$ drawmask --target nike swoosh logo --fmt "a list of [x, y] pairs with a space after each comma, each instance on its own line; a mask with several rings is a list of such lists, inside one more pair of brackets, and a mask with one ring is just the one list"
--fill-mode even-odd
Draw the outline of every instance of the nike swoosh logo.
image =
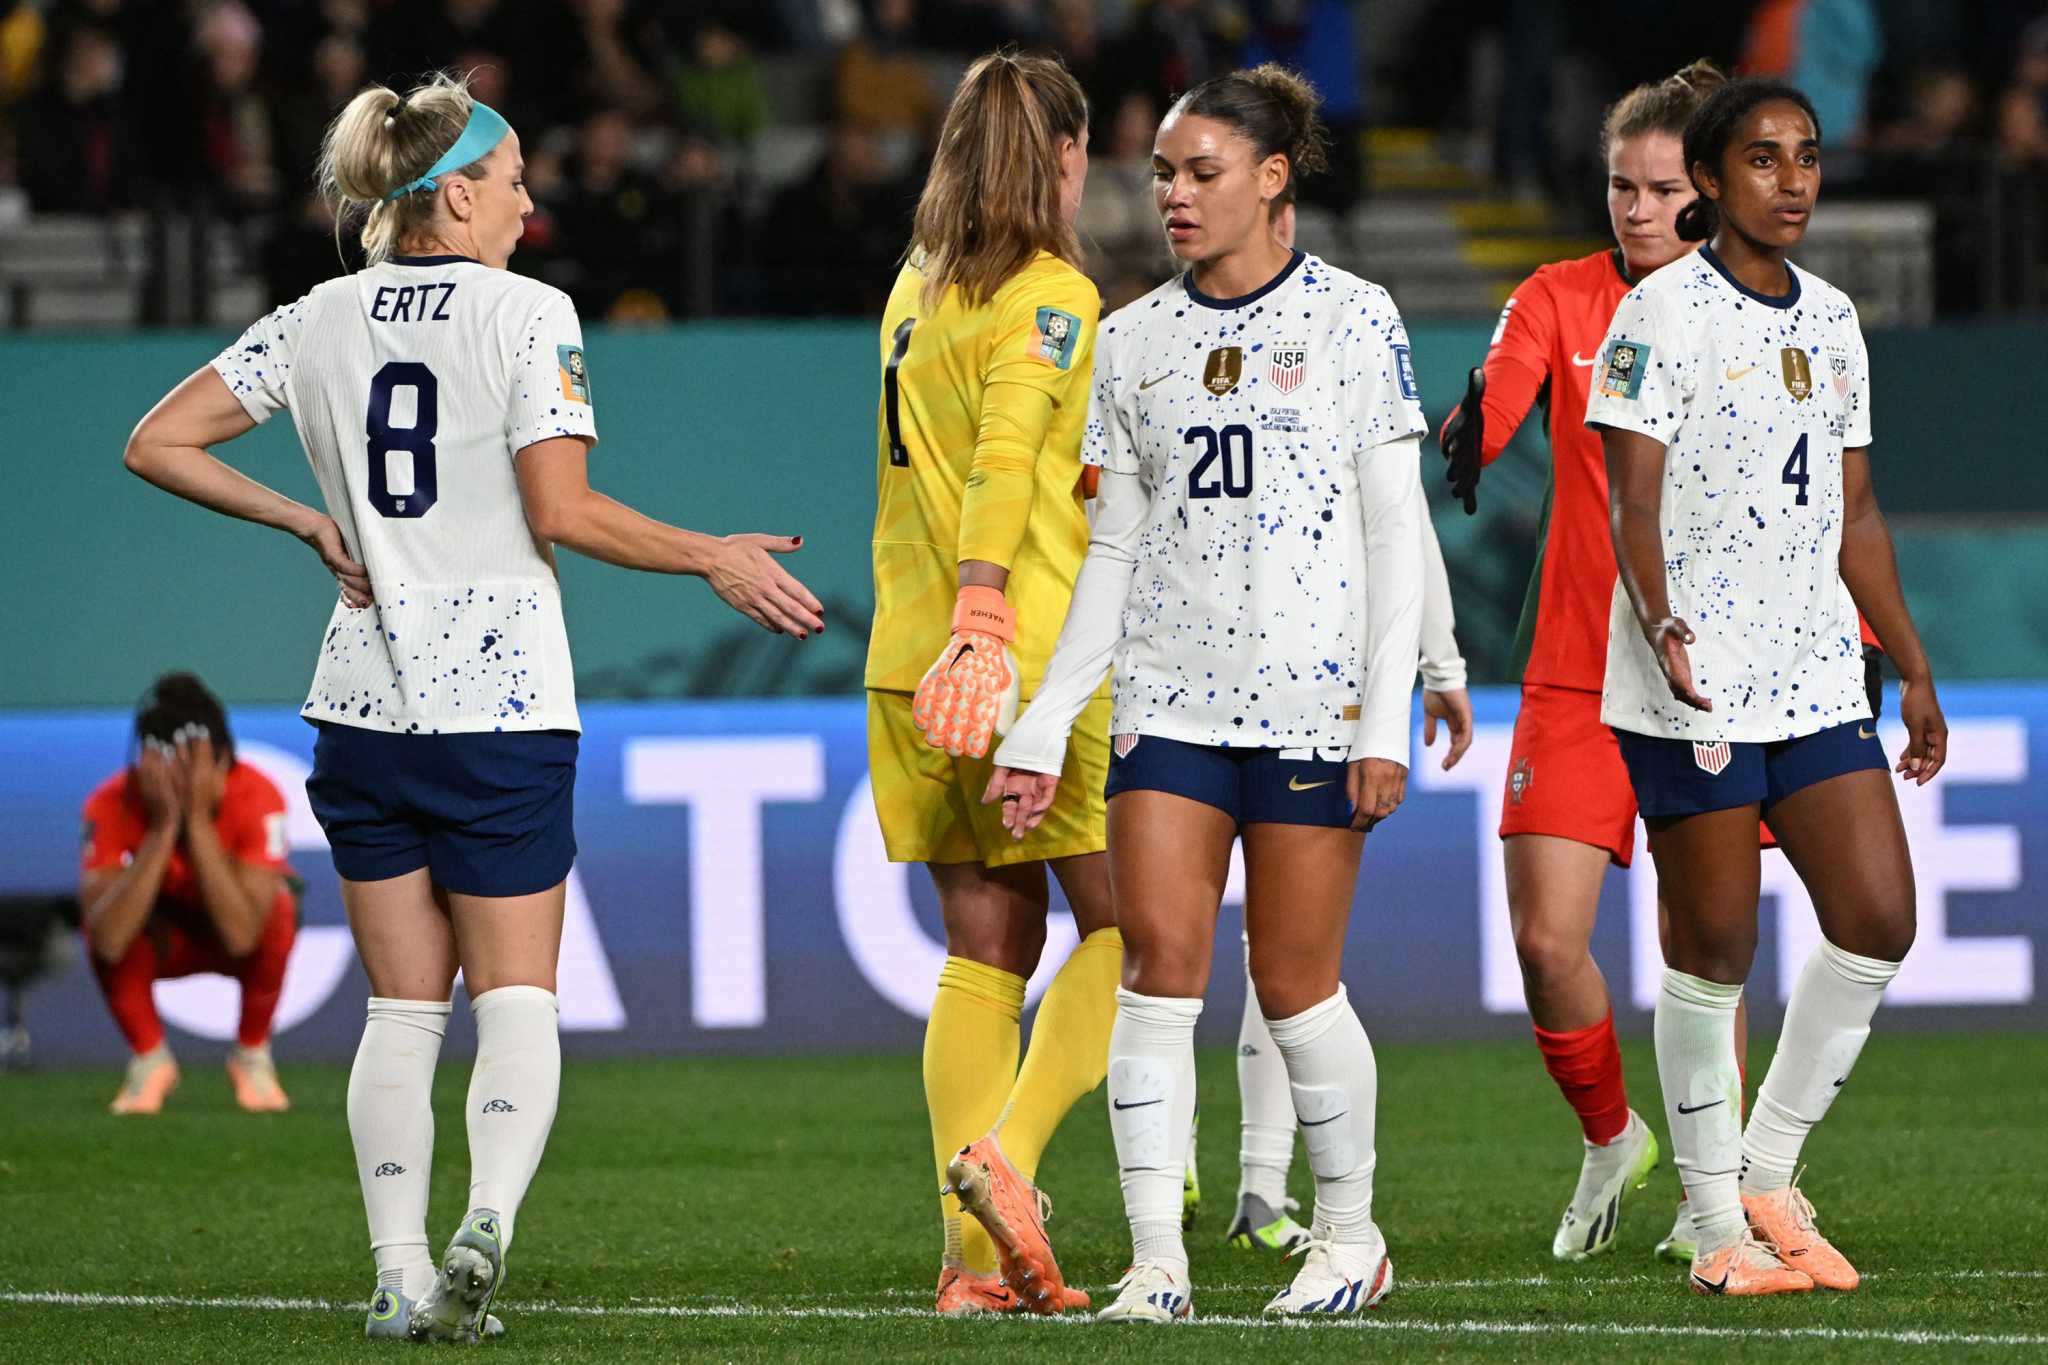
[[1846, 1077], [1838, 1079], [1831, 1084], [1835, 1088], [1840, 1088], [1846, 1084]]
[[1858, 738], [1864, 740], [1871, 740], [1877, 738], [1877, 734], [1874, 728], [1859, 726], [1857, 733]]
[[1694, 1273], [1691, 1278], [1694, 1285], [1706, 1292], [1718, 1295], [1725, 1294], [1728, 1278], [1725, 1274], [1720, 1281], [1709, 1281]]
[[1301, 783], [1298, 777], [1291, 777], [1289, 783], [1289, 791], [1304, 792], [1333, 784], [1334, 779], [1305, 784]]
[[1335, 1121], [1347, 1115], [1349, 1111], [1345, 1111], [1328, 1119], [1312, 1121], [1304, 1119], [1300, 1120], [1301, 1126], [1305, 1127], [1314, 1126], [1322, 1126]]
[[1682, 1101], [1677, 1104], [1677, 1112], [1682, 1115], [1690, 1115], [1726, 1102], [1721, 1098], [1701, 1105], [1689, 1107]]
[[1730, 382], [1739, 380], [1757, 368], [1757, 365], [1753, 364], [1742, 368], [1729, 367], [1724, 370], [1724, 378]]
[[1176, 371], [1170, 371], [1151, 380], [1142, 380], [1138, 387], [1140, 391], [1146, 390], [1162, 382], [1173, 375]]
[[971, 642], [964, 644], [947, 668], [948, 675], [958, 666], [962, 659], [974, 652], [975, 648]]
[[1575, 366], [1582, 367], [1591, 367], [1596, 363], [1597, 357], [1593, 358], [1583, 358], [1575, 352], [1572, 357], [1572, 362]]
[[1163, 1103], [1163, 1098], [1146, 1101], [1127, 1103], [1113, 1099], [1113, 1108], [1119, 1111]]

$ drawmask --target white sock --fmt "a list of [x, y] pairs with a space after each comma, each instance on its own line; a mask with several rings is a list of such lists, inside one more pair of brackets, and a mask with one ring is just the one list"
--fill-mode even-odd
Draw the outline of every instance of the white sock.
[[1118, 1011], [1111, 1035], [1107, 1090], [1111, 1107], [1110, 1118], [1128, 1219], [1132, 1228], [1134, 1260], [1164, 1260], [1186, 1278], [1187, 1262], [1180, 1221], [1188, 1139], [1195, 1106], [1193, 1032], [1202, 1008], [1202, 1000], [1146, 996], [1120, 988], [1117, 993]]
[[1676, 1165], [1689, 1203], [1701, 1255], [1711, 1254], [1738, 1239], [1745, 1224], [1737, 1180], [1741, 1152], [1740, 1083], [1733, 1038], [1734, 1016], [1743, 987], [1707, 981], [1666, 967], [1655, 1008], [1655, 1048]]
[[424, 1295], [434, 1276], [426, 1226], [434, 1131], [430, 1088], [451, 1009], [449, 1002], [370, 997], [365, 1026], [349, 1079], [346, 1105], [379, 1285], [417, 1299]]
[[1295, 1117], [1285, 1063], [1264, 1020], [1251, 980], [1247, 953], [1245, 1000], [1236, 1068], [1241, 1102], [1240, 1195], [1256, 1195], [1277, 1211], [1285, 1200], [1295, 1138]]
[[1775, 1056], [1761, 1086], [1742, 1141], [1741, 1188], [1748, 1193], [1782, 1190], [1792, 1182], [1806, 1135], [1825, 1114], [1850, 1073], [1870, 1033], [1870, 1022], [1885, 990], [1901, 964], [1851, 954], [1823, 939], [1806, 963], [1789, 999]]
[[501, 1217], [504, 1247], [510, 1248], [517, 1212], [540, 1161], [557, 1109], [561, 1068], [557, 1000], [553, 993], [531, 985], [514, 985], [485, 992], [471, 1000], [479, 1043], [466, 1107], [471, 1163], [470, 1209], [494, 1209]]
[[1295, 1108], [1316, 1182], [1315, 1221], [1328, 1227], [1330, 1239], [1341, 1244], [1363, 1244], [1371, 1237], [1377, 1094], [1376, 1062], [1366, 1033], [1341, 983], [1333, 996], [1290, 1018], [1266, 1020], [1272, 1036], [1283, 1057]]

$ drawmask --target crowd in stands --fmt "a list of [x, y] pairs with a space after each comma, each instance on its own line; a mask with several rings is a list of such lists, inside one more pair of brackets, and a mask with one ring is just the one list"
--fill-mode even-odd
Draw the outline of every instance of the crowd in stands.
[[1166, 269], [1148, 202], [1151, 131], [1177, 91], [1236, 64], [1275, 59], [1307, 72], [1323, 92], [1335, 143], [1332, 172], [1305, 190], [1307, 203], [1343, 213], [1372, 192], [1363, 135], [1369, 120], [1463, 134], [1469, 162], [1495, 190], [1598, 209], [1590, 130], [1612, 94], [1702, 54], [1795, 79], [1822, 110], [1835, 171], [1868, 172], [1904, 194], [1940, 183], [1963, 156], [2048, 169], [2048, 7], [2039, 0], [1733, 0], [1717, 6], [1647, 7], [1618, 0], [751, 0], [0, 0], [0, 234], [25, 215], [200, 209], [242, 232], [280, 298], [338, 270], [332, 222], [310, 185], [321, 130], [365, 80], [397, 83], [438, 66], [472, 72], [477, 93], [521, 129], [537, 211], [515, 265], [568, 288], [587, 316], [638, 319], [710, 312], [864, 313], [884, 298], [950, 82], [973, 53], [1007, 41], [1061, 51], [1092, 97], [1094, 167], [1083, 227], [1113, 302]]

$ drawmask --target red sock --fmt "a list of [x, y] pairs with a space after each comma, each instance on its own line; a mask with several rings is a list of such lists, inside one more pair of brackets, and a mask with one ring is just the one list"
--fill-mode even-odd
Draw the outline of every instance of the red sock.
[[282, 990], [287, 962], [296, 936], [296, 905], [289, 891], [281, 891], [256, 949], [238, 964], [242, 996], [238, 1040], [243, 1047], [255, 1048], [266, 1042]]
[[155, 945], [147, 933], [138, 935], [120, 962], [109, 964], [95, 954], [89, 953], [94, 971], [115, 1020], [133, 1053], [150, 1052], [163, 1042], [164, 1031], [153, 1001], [152, 988], [156, 978], [157, 956]]
[[1532, 1027], [1547, 1070], [1578, 1116], [1587, 1141], [1604, 1146], [1626, 1129], [1629, 1114], [1620, 1056], [1611, 1013], [1598, 1024], [1569, 1032], [1552, 1032], [1539, 1027]]

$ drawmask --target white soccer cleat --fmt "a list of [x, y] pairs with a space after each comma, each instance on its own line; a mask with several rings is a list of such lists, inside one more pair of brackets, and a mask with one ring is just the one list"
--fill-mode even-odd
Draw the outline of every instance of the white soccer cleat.
[[471, 1212], [448, 1246], [439, 1272], [425, 1296], [409, 1310], [408, 1332], [413, 1341], [475, 1344], [484, 1333], [490, 1304], [503, 1276], [502, 1220], [495, 1210], [482, 1209]]
[[1130, 1268], [1115, 1286], [1117, 1297], [1096, 1314], [1096, 1320], [1102, 1322], [1151, 1322], [1168, 1324], [1193, 1320], [1190, 1288], [1183, 1274], [1158, 1261], [1142, 1261]]
[[1694, 1260], [1697, 1250], [1697, 1235], [1694, 1229], [1688, 1200], [1680, 1198], [1671, 1232], [1655, 1246], [1654, 1255], [1660, 1259], [1688, 1265]]
[[1393, 1288], [1394, 1276], [1385, 1239], [1375, 1224], [1366, 1243], [1342, 1244], [1314, 1236], [1289, 1256], [1300, 1255], [1304, 1262], [1289, 1287], [1274, 1297], [1263, 1310], [1269, 1314], [1331, 1314], [1359, 1312], [1377, 1306]]
[[[409, 1323], [414, 1301], [399, 1291], [380, 1287], [372, 1299], [366, 1324], [366, 1339], [409, 1340]], [[505, 1331], [503, 1323], [494, 1315], [486, 1314], [480, 1331], [484, 1339], [502, 1337]]]
[[1644, 1187], [1661, 1157], [1655, 1136], [1641, 1117], [1631, 1109], [1627, 1126], [1612, 1142], [1602, 1146], [1587, 1143], [1577, 1186], [1553, 1239], [1552, 1255], [1560, 1261], [1580, 1261], [1612, 1249], [1624, 1194]]

